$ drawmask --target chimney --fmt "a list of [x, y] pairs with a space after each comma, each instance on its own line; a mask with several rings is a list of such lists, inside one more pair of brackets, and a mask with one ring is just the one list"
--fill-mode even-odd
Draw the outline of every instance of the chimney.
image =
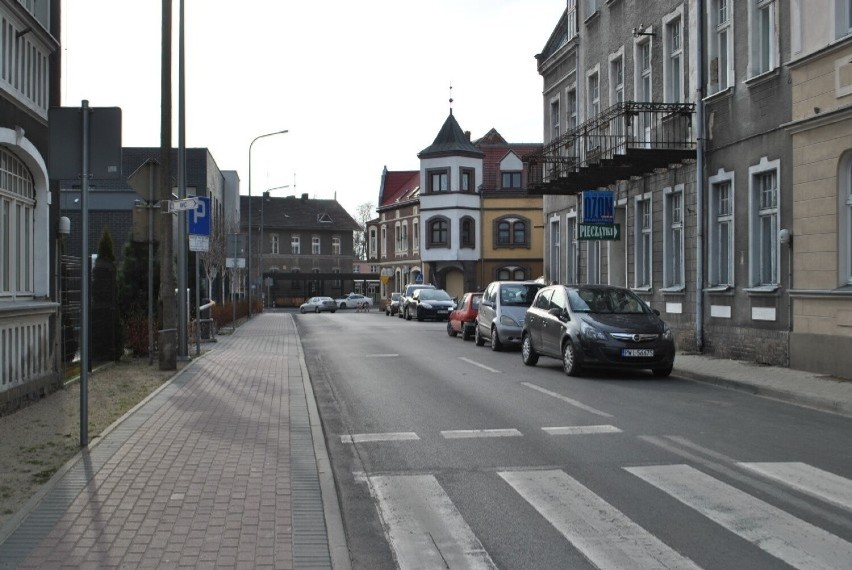
[[308, 199], [308, 193], [303, 193], [301, 196], [301, 200], [302, 202], [306, 202]]
[[468, 142], [472, 141], [471, 140], [471, 132], [469, 131], [465, 131], [464, 133]]

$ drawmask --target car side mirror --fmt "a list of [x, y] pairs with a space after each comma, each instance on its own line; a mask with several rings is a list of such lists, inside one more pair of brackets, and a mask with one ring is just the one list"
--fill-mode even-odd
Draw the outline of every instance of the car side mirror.
[[557, 307], [548, 309], [548, 314], [549, 314], [561, 320], [566, 321], [570, 320], [568, 313], [564, 309]]
[[652, 311], [655, 315], [660, 316], [660, 311], [656, 309], [652, 309]]

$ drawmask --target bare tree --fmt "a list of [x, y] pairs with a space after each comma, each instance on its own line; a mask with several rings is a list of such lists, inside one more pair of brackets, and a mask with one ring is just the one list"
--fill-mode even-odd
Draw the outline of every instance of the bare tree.
[[367, 202], [357, 206], [355, 219], [361, 227], [360, 231], [353, 232], [353, 248], [356, 259], [363, 260], [367, 259], [366, 224], [373, 218], [374, 214], [375, 206], [373, 202]]
[[[227, 254], [225, 229], [222, 224], [213, 224], [209, 238], [209, 246], [207, 252], [199, 252], [200, 258], [204, 269], [208, 284], [207, 299], [213, 299], [213, 283], [217, 276], [223, 273]], [[224, 301], [224, 278], [222, 281], [222, 298]]]

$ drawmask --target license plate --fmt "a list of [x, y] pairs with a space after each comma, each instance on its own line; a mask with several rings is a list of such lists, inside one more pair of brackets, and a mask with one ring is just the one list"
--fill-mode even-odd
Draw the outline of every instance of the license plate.
[[622, 349], [621, 354], [624, 357], [654, 357], [654, 349]]
[[438, 309], [437, 314], [446, 314], [449, 312], [446, 310], [439, 310]]

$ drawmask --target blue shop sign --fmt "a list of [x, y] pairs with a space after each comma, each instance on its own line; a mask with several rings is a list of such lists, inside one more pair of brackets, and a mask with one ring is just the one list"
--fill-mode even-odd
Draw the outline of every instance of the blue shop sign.
[[612, 224], [614, 221], [614, 193], [611, 191], [582, 191], [583, 213], [583, 222], [591, 224]]

